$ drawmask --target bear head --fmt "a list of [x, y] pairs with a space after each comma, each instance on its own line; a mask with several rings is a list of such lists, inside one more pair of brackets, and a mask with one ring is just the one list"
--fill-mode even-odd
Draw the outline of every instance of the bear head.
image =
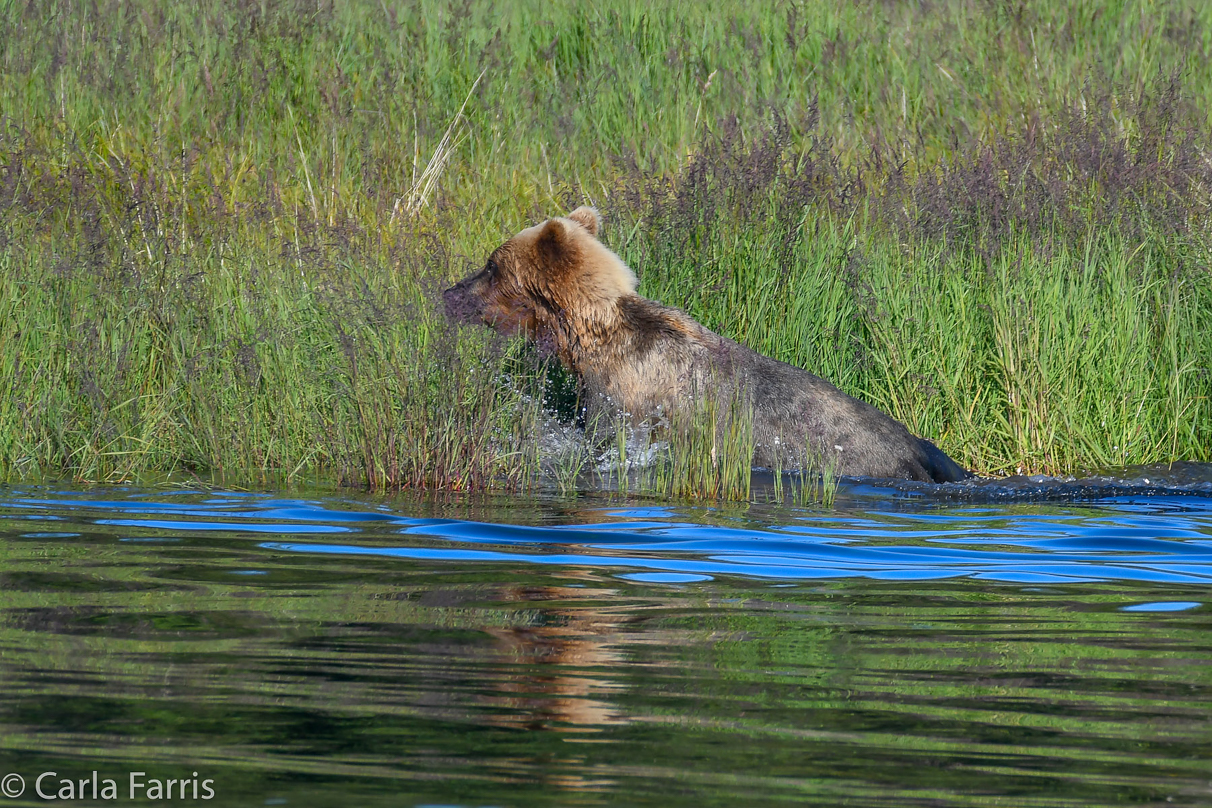
[[609, 326], [617, 314], [617, 300], [636, 291], [637, 279], [630, 269], [597, 239], [602, 219], [595, 209], [581, 206], [564, 217], [558, 217], [526, 229], [506, 241], [490, 255], [483, 269], [442, 293], [448, 318], [464, 322], [481, 322], [505, 334], [522, 333], [539, 343], [552, 342], [557, 352], [562, 354], [570, 336]]

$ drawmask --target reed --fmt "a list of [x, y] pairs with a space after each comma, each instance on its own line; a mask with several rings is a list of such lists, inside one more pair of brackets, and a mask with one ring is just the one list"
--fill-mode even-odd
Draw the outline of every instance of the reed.
[[[775, 466], [772, 470], [772, 484], [767, 498], [777, 503], [789, 502], [800, 507], [820, 505], [828, 507], [833, 505], [839, 488], [839, 478], [835, 463], [828, 462], [809, 447], [797, 458], [782, 454], [775, 455]], [[786, 460], [793, 460], [789, 468], [786, 464]]]
[[687, 407], [667, 413], [661, 427], [649, 433], [650, 450], [639, 481], [640, 488], [666, 497], [704, 499], [749, 500], [751, 493], [751, 468], [755, 445], [752, 410], [740, 395], [695, 395]]

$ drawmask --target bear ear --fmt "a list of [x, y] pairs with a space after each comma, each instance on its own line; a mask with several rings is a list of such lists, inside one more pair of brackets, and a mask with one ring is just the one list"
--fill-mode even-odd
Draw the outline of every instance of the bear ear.
[[569, 213], [567, 217], [581, 225], [593, 236], [598, 236], [601, 227], [602, 217], [594, 207], [582, 206]]
[[536, 240], [536, 249], [550, 267], [554, 267], [561, 264], [568, 250], [568, 245], [570, 234], [565, 223], [556, 217], [547, 221], [542, 228]]

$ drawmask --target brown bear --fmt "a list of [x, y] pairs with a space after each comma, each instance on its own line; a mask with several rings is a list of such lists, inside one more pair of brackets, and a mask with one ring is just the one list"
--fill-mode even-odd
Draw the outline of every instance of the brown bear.
[[705, 328], [685, 313], [636, 294], [637, 276], [597, 238], [602, 221], [596, 210], [583, 206], [565, 216], [525, 229], [494, 250], [483, 269], [443, 292], [446, 310], [451, 319], [482, 322], [504, 333], [520, 332], [553, 351], [579, 382], [583, 404], [593, 411], [611, 410], [645, 418], [686, 405], [700, 391], [741, 396], [753, 412], [754, 465], [785, 468], [809, 453], [841, 475], [943, 482], [960, 480], [972, 476], [929, 441], [915, 437], [901, 423], [807, 371], [767, 357]]

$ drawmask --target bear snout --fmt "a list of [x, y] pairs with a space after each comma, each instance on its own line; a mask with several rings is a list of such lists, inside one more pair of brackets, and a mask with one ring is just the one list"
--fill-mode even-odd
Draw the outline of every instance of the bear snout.
[[443, 291], [442, 296], [446, 317], [456, 322], [465, 323], [479, 322], [482, 318], [478, 300], [470, 293], [468, 280], [465, 280]]

